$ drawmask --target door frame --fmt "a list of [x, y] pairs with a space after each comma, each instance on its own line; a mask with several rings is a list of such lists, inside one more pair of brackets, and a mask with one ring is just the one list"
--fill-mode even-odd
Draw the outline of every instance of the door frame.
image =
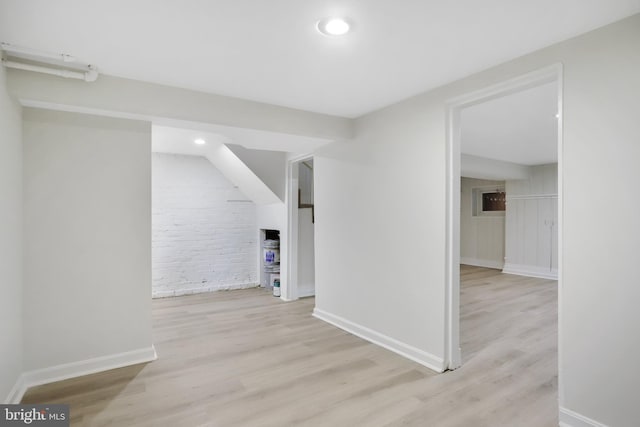
[[[558, 63], [493, 85], [449, 99], [446, 104], [446, 244], [445, 281], [446, 285], [445, 300], [445, 369], [454, 370], [462, 365], [460, 342], [460, 183], [461, 164], [460, 113], [464, 108], [547, 83], [557, 82], [557, 109], [558, 127], [557, 139], [558, 161], [558, 291], [559, 323], [561, 319], [561, 311], [563, 272], [563, 158], [563, 65]], [[561, 340], [559, 335], [559, 353]]]
[[286, 256], [287, 260], [287, 285], [284, 290], [281, 298], [288, 301], [296, 300], [299, 298], [298, 287], [298, 243], [299, 239], [298, 232], [298, 206], [299, 202], [298, 189], [298, 171], [297, 167], [300, 162], [314, 159], [313, 154], [308, 153], [303, 155], [299, 155], [292, 157], [287, 160], [286, 184], [287, 228], [287, 252]]

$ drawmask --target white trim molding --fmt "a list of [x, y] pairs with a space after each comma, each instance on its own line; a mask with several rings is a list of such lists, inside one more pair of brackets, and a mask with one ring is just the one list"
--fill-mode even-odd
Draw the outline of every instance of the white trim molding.
[[559, 416], [559, 427], [608, 427], [604, 424], [600, 423], [585, 416], [570, 410], [566, 408], [560, 407]]
[[505, 263], [502, 272], [506, 274], [510, 274], [523, 276], [554, 280], [558, 280], [558, 269], [550, 269], [547, 267], [543, 267], [517, 264]]
[[4, 404], [17, 404], [21, 401], [23, 396], [27, 389], [24, 383], [23, 375], [20, 375], [17, 380], [4, 402]]
[[444, 359], [436, 356], [412, 346], [394, 339], [378, 332], [317, 308], [313, 310], [313, 316], [332, 325], [372, 343], [403, 356], [439, 373], [444, 372], [445, 368]]
[[24, 372], [18, 379], [16, 384], [7, 398], [7, 402], [11, 404], [19, 404], [27, 390], [32, 387], [64, 380], [92, 374], [109, 370], [153, 361], [157, 359], [157, 355], [154, 345], [149, 347], [111, 355], [98, 357], [36, 370]]
[[489, 268], [496, 269], [503, 269], [504, 265], [504, 262], [489, 260], [465, 257], [460, 257], [460, 264]]

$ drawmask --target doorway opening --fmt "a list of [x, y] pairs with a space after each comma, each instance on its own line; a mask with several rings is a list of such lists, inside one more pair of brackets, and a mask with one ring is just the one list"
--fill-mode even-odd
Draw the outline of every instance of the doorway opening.
[[[256, 262], [264, 249], [259, 231], [258, 214], [259, 205], [255, 202], [260, 196], [245, 190], [267, 188], [255, 175], [250, 187], [245, 185], [252, 175], [248, 166], [239, 159], [222, 135], [190, 129], [164, 126], [154, 124], [152, 128], [151, 177], [152, 198], [151, 202], [152, 298], [176, 297], [221, 291], [256, 288], [265, 279], [268, 287], [270, 276], [265, 277], [263, 265]], [[277, 274], [279, 264], [271, 263], [269, 273]], [[284, 153], [281, 164], [284, 169]]]
[[[478, 348], [461, 348], [460, 326], [461, 320], [461, 265], [468, 264], [463, 268], [464, 280], [477, 279], [486, 281], [488, 277], [510, 278], [519, 283], [532, 281], [531, 277], [558, 280], [556, 301], [561, 297], [562, 277], [562, 66], [557, 64], [451, 100], [447, 104], [447, 231], [445, 360], [448, 369], [456, 369], [463, 364], [463, 351], [475, 352]], [[552, 125], [545, 136], [536, 142], [509, 140], [508, 131], [515, 129], [526, 135], [539, 131], [538, 124], [518, 115], [519, 108], [509, 108], [509, 104], [530, 107], [523, 99], [548, 96], [552, 96], [544, 117]], [[490, 124], [485, 114], [497, 105], [505, 106], [508, 115]], [[526, 213], [536, 211], [536, 218], [531, 218]], [[491, 142], [483, 141], [483, 136], [490, 135]], [[527, 124], [518, 126], [519, 119]], [[502, 288], [509, 290], [506, 282]], [[518, 275], [508, 276], [502, 272]]]
[[315, 211], [314, 188], [314, 160], [311, 155], [299, 158], [291, 159], [288, 164], [287, 194], [288, 200], [288, 245], [289, 249], [288, 258], [288, 285], [286, 290], [285, 299], [292, 300], [299, 298], [315, 296]]

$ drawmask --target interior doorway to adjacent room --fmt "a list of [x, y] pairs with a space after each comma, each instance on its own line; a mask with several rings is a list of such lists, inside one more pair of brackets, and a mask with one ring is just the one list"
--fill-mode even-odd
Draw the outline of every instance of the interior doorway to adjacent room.
[[[562, 116], [561, 65], [546, 68], [452, 100], [448, 106], [448, 156], [447, 303], [447, 362], [449, 370], [457, 368], [477, 351], [492, 351], [487, 343], [494, 339], [485, 327], [493, 322], [494, 329], [520, 321], [516, 326], [528, 330], [538, 325], [524, 324], [533, 317], [546, 316], [541, 322], [550, 327], [549, 337], [537, 350], [546, 351], [554, 361], [557, 354], [557, 301], [562, 282], [562, 157]], [[473, 328], [471, 335], [482, 336], [485, 341], [461, 340], [461, 327]], [[537, 311], [530, 316], [510, 316], [510, 308]], [[552, 363], [554, 372], [550, 375], [557, 376], [557, 364]], [[482, 305], [494, 297], [494, 303]], [[529, 296], [519, 294], [531, 291]]]
[[314, 162], [313, 157], [304, 157], [290, 160], [288, 167], [288, 216], [289, 250], [288, 276], [289, 283], [287, 299], [292, 299], [315, 296], [315, 210], [314, 187]]

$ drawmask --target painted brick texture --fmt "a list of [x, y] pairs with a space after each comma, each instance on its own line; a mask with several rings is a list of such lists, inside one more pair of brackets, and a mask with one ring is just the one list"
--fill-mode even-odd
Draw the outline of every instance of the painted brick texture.
[[256, 217], [256, 207], [253, 202], [237, 201], [246, 199], [205, 157], [152, 153], [152, 257], [153, 297], [161, 297], [257, 286], [258, 235]]

